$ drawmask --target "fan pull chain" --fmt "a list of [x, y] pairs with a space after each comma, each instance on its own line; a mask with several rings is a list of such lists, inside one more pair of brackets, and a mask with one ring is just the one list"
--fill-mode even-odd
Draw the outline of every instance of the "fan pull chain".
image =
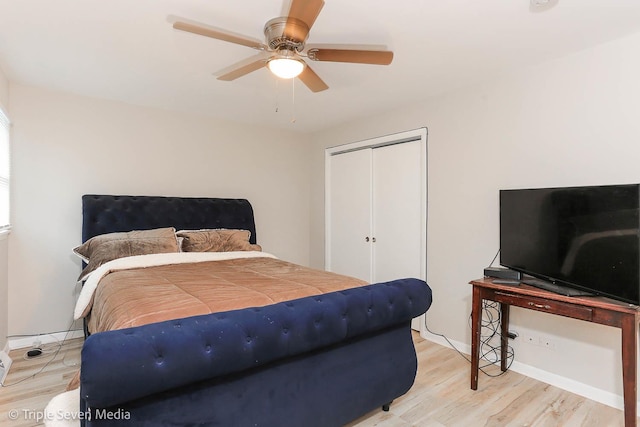
[[295, 113], [295, 78], [293, 78], [291, 79], [292, 83], [292, 114], [291, 123], [295, 123], [296, 122]]
[[276, 84], [275, 93], [276, 91], [275, 108], [275, 113], [278, 113], [279, 111], [279, 80], [277, 77], [275, 80]]

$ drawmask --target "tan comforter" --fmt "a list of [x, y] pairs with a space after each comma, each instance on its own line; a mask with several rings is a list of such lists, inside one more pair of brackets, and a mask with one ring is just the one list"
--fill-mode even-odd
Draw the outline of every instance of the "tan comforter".
[[367, 284], [361, 280], [324, 271], [307, 268], [271, 257], [258, 257], [146, 267], [111, 272], [103, 277], [96, 288], [88, 321], [89, 331], [93, 333], [142, 325], [160, 321], [256, 306], [262, 306], [283, 301], [355, 287]]
[[[85, 287], [88, 295], [81, 295], [74, 317], [79, 318], [87, 314], [89, 331], [93, 333], [142, 325], [150, 323], [242, 308], [268, 305], [273, 303], [365, 285], [364, 281], [350, 277], [304, 267], [277, 259], [256, 254], [257, 257], [181, 263], [171, 263], [141, 268], [131, 268], [136, 263], [124, 260], [125, 269], [115, 271], [107, 264], [98, 271], [100, 278], [95, 277], [95, 286], [88, 282]], [[67, 386], [68, 391], [79, 387], [80, 378], [79, 371]]]

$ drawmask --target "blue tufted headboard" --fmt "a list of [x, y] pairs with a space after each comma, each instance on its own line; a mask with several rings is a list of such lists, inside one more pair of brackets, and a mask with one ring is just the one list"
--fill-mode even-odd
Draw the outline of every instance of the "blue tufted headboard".
[[178, 230], [187, 229], [218, 228], [242, 229], [251, 231], [250, 243], [257, 244], [254, 216], [252, 207], [248, 200], [243, 199], [147, 196], [105, 195], [97, 195], [91, 194], [82, 196], [83, 221], [82, 226], [82, 238], [83, 242], [94, 236], [107, 233], [168, 227], [174, 227]]

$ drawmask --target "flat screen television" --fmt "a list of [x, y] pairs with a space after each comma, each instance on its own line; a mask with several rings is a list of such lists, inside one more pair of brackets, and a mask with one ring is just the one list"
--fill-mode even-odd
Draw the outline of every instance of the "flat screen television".
[[524, 282], [567, 295], [601, 295], [640, 306], [640, 184], [618, 185], [500, 190], [500, 264], [529, 276], [525, 276]]

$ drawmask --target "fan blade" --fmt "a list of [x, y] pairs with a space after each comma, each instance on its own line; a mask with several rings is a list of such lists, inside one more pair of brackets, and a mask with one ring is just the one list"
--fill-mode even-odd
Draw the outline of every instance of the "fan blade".
[[[289, 20], [288, 20], [284, 30], [284, 36], [292, 38], [296, 40], [302, 41], [306, 40], [309, 31], [315, 22], [324, 4], [324, 0], [292, 0], [287, 18], [294, 18]], [[308, 28], [305, 30], [301, 31], [300, 25], [297, 25], [295, 20], [302, 21]]]
[[260, 41], [232, 33], [228, 31], [205, 25], [181, 21], [177, 21], [173, 23], [173, 28], [192, 33], [205, 36], [224, 41], [249, 47], [260, 50], [266, 49], [266, 46]]
[[325, 61], [336, 62], [357, 63], [379, 65], [389, 65], [393, 59], [393, 51], [369, 50], [345, 49], [334, 49], [312, 48], [307, 51], [308, 57], [315, 61]]
[[231, 81], [257, 70], [265, 66], [267, 61], [266, 55], [262, 53], [245, 59], [222, 70], [216, 73], [218, 80]]
[[307, 63], [302, 73], [297, 77], [313, 92], [319, 92], [328, 89], [328, 85], [310, 68]]

